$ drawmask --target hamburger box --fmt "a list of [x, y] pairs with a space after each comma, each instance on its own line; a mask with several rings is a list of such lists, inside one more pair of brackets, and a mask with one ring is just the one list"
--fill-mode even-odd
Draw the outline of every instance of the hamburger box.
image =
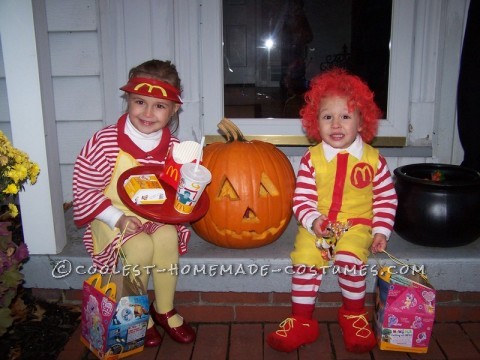
[[137, 204], [163, 204], [166, 199], [166, 194], [164, 189], [154, 174], [144, 174], [142, 175], [133, 175], [126, 179], [124, 183], [125, 190], [128, 195], [133, 202]]

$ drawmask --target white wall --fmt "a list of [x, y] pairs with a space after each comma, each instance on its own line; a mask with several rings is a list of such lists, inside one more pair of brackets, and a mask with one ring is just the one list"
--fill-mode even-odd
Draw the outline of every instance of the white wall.
[[102, 71], [97, 3], [95, 0], [49, 0], [45, 1], [52, 70], [52, 77], [59, 152], [62, 183], [62, 192], [64, 201], [72, 201], [72, 182], [73, 164], [79, 151], [93, 133], [105, 125], [103, 109], [104, 105], [103, 90], [101, 80]]

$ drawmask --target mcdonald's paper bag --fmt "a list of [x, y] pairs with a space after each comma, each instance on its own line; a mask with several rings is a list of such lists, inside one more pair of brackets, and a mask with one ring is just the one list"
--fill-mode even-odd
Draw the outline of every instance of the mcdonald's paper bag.
[[183, 164], [188, 163], [195, 162], [201, 151], [201, 146], [199, 143], [192, 141], [186, 141], [179, 143], [175, 143], [169, 150], [165, 163], [164, 169], [160, 175], [160, 179], [174, 188], [177, 189], [180, 178], [180, 169]]
[[97, 273], [89, 277], [83, 284], [82, 305], [81, 334], [80, 340], [86, 346], [100, 359], [110, 360], [123, 358], [141, 352], [144, 347], [144, 340], [148, 322], [148, 311], [149, 305], [147, 296], [143, 289], [139, 289], [139, 285], [132, 282], [129, 277], [121, 274], [113, 275], [113, 280], [105, 284], [101, 282], [110, 276], [108, 274], [103, 276]]
[[427, 352], [435, 317], [435, 301], [436, 291], [427, 281], [418, 274], [408, 275], [390, 274], [386, 266], [380, 272], [377, 281], [376, 291], [375, 318], [374, 326], [379, 348], [383, 350], [423, 353]]

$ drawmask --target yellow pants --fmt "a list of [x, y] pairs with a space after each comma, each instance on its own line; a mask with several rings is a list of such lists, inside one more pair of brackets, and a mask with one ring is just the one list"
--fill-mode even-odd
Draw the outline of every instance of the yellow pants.
[[[301, 265], [314, 266], [318, 268], [327, 267], [330, 261], [324, 259], [321, 255], [321, 251], [316, 247], [315, 243], [316, 237], [307, 231], [303, 226], [299, 226], [294, 245], [294, 249], [290, 254], [293, 265]], [[350, 252], [366, 263], [370, 253], [369, 249], [373, 241], [371, 230], [370, 226], [358, 224], [348, 229], [336, 243], [334, 251]]]

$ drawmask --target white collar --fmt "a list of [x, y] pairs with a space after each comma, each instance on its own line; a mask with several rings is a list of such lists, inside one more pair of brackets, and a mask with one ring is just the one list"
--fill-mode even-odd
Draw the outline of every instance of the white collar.
[[163, 129], [161, 129], [155, 132], [148, 134], [143, 133], [141, 132], [137, 129], [135, 127], [132, 123], [129, 116], [127, 114], [126, 124], [124, 132], [132, 138], [150, 141], [157, 140], [161, 139], [162, 135]]
[[363, 152], [363, 142], [359, 134], [354, 141], [348, 148], [344, 149], [340, 149], [334, 148], [323, 141], [321, 143], [323, 147], [324, 153], [327, 160], [329, 162], [339, 153], [345, 151], [356, 158], [361, 159]]

